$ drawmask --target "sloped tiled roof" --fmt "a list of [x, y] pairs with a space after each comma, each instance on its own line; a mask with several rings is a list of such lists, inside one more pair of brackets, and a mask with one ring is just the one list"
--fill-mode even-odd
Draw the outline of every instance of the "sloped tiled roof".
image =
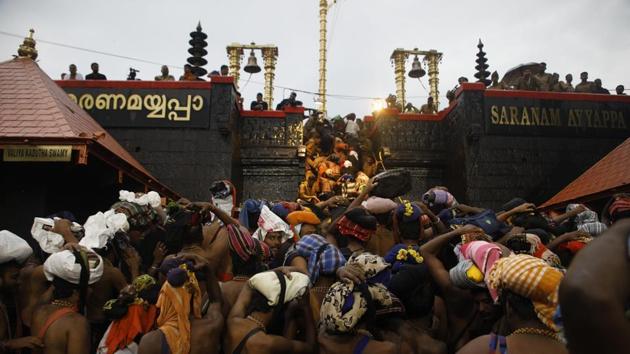
[[589, 197], [593, 197], [599, 194], [630, 188], [630, 137], [618, 146], [553, 197], [543, 204], [541, 207], [550, 207], [567, 203], [571, 201], [582, 200]]
[[75, 140], [91, 140], [124, 161], [128, 166], [141, 174], [149, 181], [157, 183], [163, 188], [173, 193], [168, 187], [162, 185], [103, 128], [87, 113], [69, 98], [65, 92], [30, 58], [16, 58], [11, 60], [0, 63], [0, 139], [15, 138], [25, 138], [44, 139], [52, 141]]

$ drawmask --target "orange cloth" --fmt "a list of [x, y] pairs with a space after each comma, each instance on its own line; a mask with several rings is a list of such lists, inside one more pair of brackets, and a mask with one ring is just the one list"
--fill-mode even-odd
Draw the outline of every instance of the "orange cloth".
[[310, 211], [295, 211], [287, 214], [286, 221], [290, 224], [288, 225], [294, 226], [303, 223], [313, 225], [320, 225], [321, 221], [316, 214]]
[[122, 318], [112, 322], [106, 339], [107, 353], [112, 354], [118, 350], [126, 347], [132, 342], [138, 334], [143, 334], [148, 332], [153, 328], [157, 315], [157, 307], [150, 304], [146, 310], [144, 304], [133, 304], [128, 307], [127, 314]]
[[167, 282], [162, 286], [156, 306], [161, 310], [157, 322], [158, 327], [163, 332], [172, 354], [186, 354], [190, 353], [191, 327], [189, 316], [191, 313], [191, 298], [193, 303], [192, 313], [195, 318], [201, 318], [201, 295], [198, 283], [193, 272], [188, 272], [189, 279], [187, 283], [182, 286], [177, 288], [173, 287]]

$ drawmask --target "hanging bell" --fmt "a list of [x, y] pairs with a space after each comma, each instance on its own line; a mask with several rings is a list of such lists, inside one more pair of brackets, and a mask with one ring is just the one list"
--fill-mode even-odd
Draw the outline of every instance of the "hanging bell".
[[254, 51], [252, 50], [249, 57], [248, 58], [248, 62], [246, 66], [244, 67], [244, 71], [251, 74], [257, 73], [261, 71], [261, 67], [257, 65], [257, 60], [255, 56]]
[[415, 57], [412, 64], [412, 69], [409, 71], [408, 76], [412, 78], [418, 78], [423, 77], [426, 73], [421, 64], [417, 56], [415, 56]]

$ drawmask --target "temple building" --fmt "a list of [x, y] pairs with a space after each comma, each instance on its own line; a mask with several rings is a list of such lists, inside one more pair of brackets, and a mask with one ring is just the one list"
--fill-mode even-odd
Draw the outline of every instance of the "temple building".
[[0, 148], [2, 156], [0, 163], [0, 214], [4, 215], [3, 227], [26, 235], [30, 231], [24, 229], [24, 225], [31, 225], [33, 216], [45, 216], [65, 210], [71, 210], [81, 223], [95, 210], [106, 210], [116, 198], [120, 189], [140, 191], [155, 190], [164, 197], [177, 198], [179, 194], [159, 181], [135, 158], [119, 144], [115, 138], [69, 98], [67, 94], [45, 74], [29, 55], [0, 63]]

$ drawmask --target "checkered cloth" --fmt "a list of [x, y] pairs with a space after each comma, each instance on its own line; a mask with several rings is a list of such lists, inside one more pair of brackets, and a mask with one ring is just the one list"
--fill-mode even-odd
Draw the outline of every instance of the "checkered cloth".
[[558, 289], [565, 273], [551, 266], [541, 259], [528, 255], [511, 255], [511, 256], [499, 259], [494, 265], [486, 279], [489, 286], [499, 292], [505, 288], [517, 294], [528, 298], [532, 301], [536, 313], [538, 317], [546, 326], [557, 332], [558, 328], [552, 319], [558, 305]]
[[346, 264], [346, 260], [339, 249], [330, 243], [322, 236], [315, 234], [303, 236], [296, 244], [296, 251], [298, 255], [308, 259], [308, 269], [312, 284], [315, 284], [320, 274], [326, 274], [324, 275], [335, 274], [336, 269]]
[[132, 228], [137, 227], [144, 227], [148, 225], [156, 218], [157, 214], [155, 210], [149, 205], [141, 205], [136, 203], [125, 201], [119, 201], [112, 205], [110, 209], [114, 210], [117, 213], [121, 213], [127, 215], [127, 220], [129, 224]]

